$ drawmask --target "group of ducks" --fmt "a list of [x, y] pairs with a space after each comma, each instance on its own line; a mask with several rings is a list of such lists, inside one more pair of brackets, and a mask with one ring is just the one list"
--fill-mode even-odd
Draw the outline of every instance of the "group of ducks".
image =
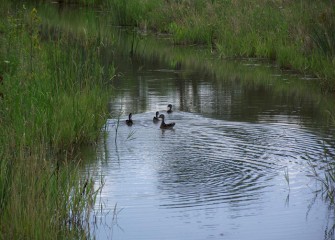
[[[161, 118], [161, 123], [160, 128], [163, 129], [170, 129], [174, 127], [175, 125], [175, 123], [174, 122], [170, 123], [165, 123], [164, 118], [165, 120], [165, 115], [163, 114], [159, 114], [159, 111], [157, 111], [156, 114], [157, 115], [153, 117], [153, 122], [157, 123]], [[127, 120], [126, 119], [126, 123], [129, 127], [130, 126], [133, 124], [132, 116], [132, 113], [130, 113]], [[172, 113], [172, 105], [170, 104], [166, 107], [168, 107], [167, 113]]]

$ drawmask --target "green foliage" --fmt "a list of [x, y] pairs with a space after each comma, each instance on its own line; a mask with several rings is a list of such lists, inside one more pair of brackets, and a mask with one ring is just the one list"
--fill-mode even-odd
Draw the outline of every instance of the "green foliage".
[[115, 16], [117, 24], [124, 26], [131, 26], [145, 24], [149, 19], [150, 14], [161, 5], [161, 1], [157, 0], [132, 1], [122, 0], [108, 0], [106, 4], [112, 11]]
[[[269, 1], [261, 0], [253, 1], [249, 0], [221, 1], [208, 1], [202, 0], [190, 1], [186, 0], [174, 1], [164, 1], [160, 4], [152, 4], [150, 8], [144, 7], [155, 0], [141, 1], [109, 0], [110, 8], [118, 17], [121, 24], [149, 28], [156, 32], [167, 32], [171, 34], [174, 44], [204, 44], [210, 46], [211, 50], [216, 49], [220, 57], [247, 57], [268, 58], [278, 63], [281, 67], [294, 69], [303, 73], [312, 74], [321, 78], [322, 88], [326, 91], [335, 92], [335, 62], [334, 57], [335, 35], [335, 19], [334, 15], [335, 7], [333, 1]], [[141, 24], [144, 20], [146, 24]]]
[[311, 38], [319, 50], [325, 55], [331, 58], [335, 59], [335, 31], [334, 33], [335, 25], [335, 4], [329, 4], [333, 6], [323, 6], [320, 12], [318, 12], [314, 19], [310, 23], [308, 26], [309, 30], [309, 34]]
[[[6, 4], [8, 8], [1, 10], [4, 21], [0, 24], [3, 31], [0, 35], [1, 46], [0, 51], [0, 75], [3, 79], [0, 90], [3, 95], [0, 99], [0, 193], [0, 239], [52, 239], [56, 238], [69, 239], [82, 239], [88, 236], [87, 228], [88, 214], [96, 195], [91, 178], [79, 172], [79, 162], [74, 160], [75, 153], [80, 146], [95, 143], [108, 114], [107, 103], [111, 92], [108, 87], [108, 81], [114, 74], [113, 66], [107, 69], [101, 66], [101, 48], [108, 44], [101, 32], [74, 31], [70, 29], [58, 29], [56, 34], [51, 30], [46, 31], [50, 36], [42, 36], [42, 29], [43, 20], [36, 9], [29, 10], [25, 8], [13, 9]], [[46, 42], [42, 38], [50, 40]]]
[[169, 30], [173, 35], [173, 39], [175, 43], [180, 44], [186, 43], [197, 44], [206, 44], [210, 45], [212, 42], [213, 33], [214, 31], [212, 26], [206, 23], [204, 23], [195, 17], [191, 19], [191, 20], [184, 24], [178, 24], [174, 22], [170, 24]]
[[40, 48], [39, 34], [39, 30], [38, 28], [41, 22], [41, 20], [38, 15], [37, 12], [36, 8], [33, 8], [30, 13], [29, 18], [29, 25], [28, 29], [30, 36], [30, 70], [32, 75], [33, 69], [33, 64], [34, 66], [33, 60], [34, 56], [34, 52]]
[[[316, 181], [320, 183], [321, 187], [316, 193], [317, 195], [320, 191], [323, 199], [325, 201], [329, 204], [330, 209], [334, 210], [333, 211], [331, 215], [332, 219], [335, 215], [334, 209], [335, 201], [335, 160], [334, 156], [329, 156], [327, 152], [325, 152], [324, 156], [323, 156], [328, 163], [327, 164], [324, 168], [323, 174], [319, 174], [321, 173], [316, 168], [314, 163], [310, 160], [309, 161], [310, 172], [310, 176], [314, 177]], [[330, 226], [330, 227], [330, 228], [325, 231], [325, 236], [329, 236], [330, 237], [326, 239], [332, 239], [334, 236], [335, 224], [333, 220]]]

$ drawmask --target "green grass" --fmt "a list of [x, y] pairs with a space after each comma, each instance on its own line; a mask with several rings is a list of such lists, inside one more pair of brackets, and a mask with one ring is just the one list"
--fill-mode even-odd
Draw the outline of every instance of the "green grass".
[[250, 57], [267, 58], [276, 62], [280, 67], [293, 69], [303, 73], [313, 74], [321, 79], [320, 83], [322, 88], [326, 92], [335, 92], [335, 36], [333, 30], [335, 26], [335, 4], [330, 0], [316, 1], [283, 1], [279, 0], [273, 1], [258, 0], [254, 1], [248, 0], [207, 1], [203, 0], [190, 1], [186, 0], [176, 1], [161, 1], [153, 0], [139, 1], [109, 0], [107, 5], [116, 17], [115, 24], [136, 26], [140, 28], [150, 29], [155, 32], [170, 33], [175, 44], [201, 44], [208, 45], [211, 50], [216, 50], [222, 58], [241, 57]]
[[[97, 187], [90, 177], [79, 173], [80, 163], [80, 147], [95, 144], [108, 113], [106, 105], [110, 93], [108, 82], [114, 75], [113, 65], [109, 68], [101, 64], [103, 49], [112, 48], [108, 29], [94, 24], [95, 15], [87, 11], [85, 16], [88, 21], [83, 23], [82, 19], [72, 14], [59, 16], [55, 11], [43, 12], [51, 17], [47, 20], [39, 10], [23, 9], [21, 3], [11, 6], [9, 1], [3, 1], [1, 12], [4, 20], [0, 22], [0, 74], [4, 80], [0, 90], [5, 96], [0, 102], [0, 239], [11, 239], [88, 238], [87, 221], [89, 212], [95, 198]], [[298, 69], [302, 72], [310, 72], [323, 78], [322, 87], [327, 91], [332, 91], [334, 64], [332, 48], [332, 34], [321, 34], [330, 31], [332, 10], [325, 1], [311, 2], [309, 9], [295, 2], [281, 1], [264, 2], [260, 1], [168, 1], [149, 0], [145, 1], [124, 1], [110, 0], [107, 6], [124, 14], [115, 14], [115, 23], [136, 26], [142, 29], [148, 28], [156, 32], [172, 33], [173, 44], [200, 44], [208, 46], [222, 58], [241, 57], [246, 56], [270, 58], [283, 67]], [[334, 123], [333, 105], [329, 106], [330, 111], [325, 111], [327, 105], [323, 100], [317, 101], [319, 95], [308, 86], [279, 84], [272, 88], [267, 83], [274, 83], [273, 79], [269, 79], [269, 74], [254, 69], [251, 74], [233, 64], [222, 61], [209, 62], [197, 53], [171, 54], [171, 46], [164, 48], [158, 46], [160, 56], [175, 65], [181, 61], [183, 67], [192, 66], [203, 70], [203, 74], [212, 74], [218, 76], [217, 81], [224, 79], [231, 82], [240, 81], [249, 87], [267, 86], [266, 91], [273, 91], [275, 97], [304, 97], [307, 91], [318, 104], [314, 107], [325, 112]], [[153, 42], [145, 46], [137, 45], [136, 52], [150, 59], [150, 54], [157, 54]], [[322, 20], [324, 11], [327, 20]]]
[[[327, 156], [329, 155], [326, 151], [324, 156], [323, 156], [328, 163], [325, 167], [324, 171], [320, 172], [315, 166], [312, 161], [309, 161], [310, 171], [310, 176], [314, 177], [315, 180], [319, 183], [320, 183], [320, 189], [314, 194], [318, 195], [320, 193], [323, 200], [329, 204], [329, 208], [333, 210], [332, 214], [329, 217], [333, 219], [335, 215], [334, 209], [335, 201], [335, 160], [334, 156]], [[334, 221], [331, 221], [325, 231], [325, 239], [332, 239], [334, 238], [335, 230], [335, 225]]]
[[99, 49], [102, 44], [108, 44], [101, 32], [93, 32], [85, 30], [56, 29], [44, 22], [36, 9], [23, 8], [21, 4], [17, 6], [5, 1], [1, 11], [3, 19], [0, 25], [1, 34], [0, 63], [0, 74], [3, 78], [3, 83], [0, 87], [3, 97], [0, 101], [0, 217], [0, 239], [85, 239], [89, 234], [87, 227], [89, 212], [94, 202], [98, 188], [88, 175], [79, 171], [81, 159], [77, 157], [81, 147], [94, 144], [98, 138], [108, 115], [107, 104], [111, 92], [108, 81], [115, 74], [112, 64], [108, 70], [100, 65], [101, 57]]

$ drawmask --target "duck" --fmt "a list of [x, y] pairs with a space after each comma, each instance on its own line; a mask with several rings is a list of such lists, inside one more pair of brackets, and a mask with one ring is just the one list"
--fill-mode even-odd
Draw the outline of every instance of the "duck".
[[174, 127], [175, 125], [175, 123], [174, 122], [166, 124], [164, 120], [165, 118], [164, 114], [160, 114], [159, 117], [160, 119], [161, 117], [162, 121], [160, 127], [162, 129], [170, 129]]
[[172, 105], [170, 104], [169, 103], [167, 107], [168, 107], [167, 113], [172, 113], [173, 112], [172, 109]]
[[126, 123], [129, 127], [130, 126], [133, 124], [132, 118], [131, 120], [132, 116], [132, 113], [130, 113], [127, 120], [126, 119]]
[[156, 122], [160, 121], [159, 120], [159, 111], [157, 111], [156, 114], [157, 115], [153, 117], [153, 121]]

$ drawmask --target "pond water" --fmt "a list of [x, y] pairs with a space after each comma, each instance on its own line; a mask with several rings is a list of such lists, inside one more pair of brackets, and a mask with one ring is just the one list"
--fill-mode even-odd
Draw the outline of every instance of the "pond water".
[[[136, 239], [155, 240], [159, 239], [188, 240], [218, 239], [233, 240], [237, 239], [260, 240], [302, 239], [306, 240], [325, 239], [333, 220], [332, 210], [317, 191], [321, 186], [311, 175], [313, 168], [322, 175], [328, 163], [335, 160], [335, 144], [334, 129], [329, 128], [324, 114], [327, 110], [327, 104], [313, 87], [315, 80], [279, 70], [270, 64], [249, 59], [236, 62], [219, 60], [214, 56], [203, 57], [202, 49], [179, 48], [156, 38], [152, 39], [135, 34], [125, 34], [112, 28], [109, 24], [108, 13], [97, 13], [88, 9], [78, 10], [77, 6], [68, 8], [60, 4], [58, 8], [48, 4], [38, 12], [53, 24], [89, 31], [97, 28], [101, 33], [115, 31], [115, 46], [98, 47], [105, 66], [114, 64], [118, 72], [112, 83], [115, 91], [110, 103], [111, 116], [103, 130], [107, 132], [99, 141], [96, 155], [87, 160], [84, 171], [89, 171], [96, 180], [96, 188], [104, 183], [91, 215], [90, 234], [95, 239]], [[152, 121], [156, 111], [165, 114], [167, 122], [176, 122], [174, 130], [161, 130], [159, 124]], [[133, 126], [126, 126], [125, 120], [129, 112], [133, 113]], [[173, 114], [166, 113], [168, 103], [173, 105]], [[107, 23], [107, 28], [96, 27], [101, 23]], [[132, 58], [128, 57], [131, 50], [136, 53]]]
[[[307, 94], [302, 97], [278, 93], [269, 87], [248, 87], [240, 81], [227, 81], [195, 67], [172, 66], [158, 58], [132, 60], [126, 53], [114, 57], [119, 74], [114, 80], [115, 94], [110, 103], [111, 118], [106, 123], [107, 134], [99, 142], [98, 157], [86, 166], [96, 177], [98, 183], [102, 177], [105, 183], [98, 197], [91, 232], [98, 239], [230, 239], [302, 239], [307, 240], [324, 239], [332, 217], [327, 204], [314, 192], [321, 187], [310, 175], [313, 167], [321, 173], [326, 165], [335, 156], [335, 142], [333, 133], [322, 120], [312, 97]], [[174, 130], [160, 130], [160, 124], [152, 121], [156, 111], [165, 114], [166, 122], [176, 122]], [[134, 124], [127, 127], [125, 120], [132, 111]], [[287, 81], [287, 76], [274, 74], [278, 81]], [[173, 105], [173, 114], [166, 113], [168, 103]], [[250, 68], [249, 64], [241, 62], [237, 64]], [[251, 64], [256, 68], [259, 64]]]

